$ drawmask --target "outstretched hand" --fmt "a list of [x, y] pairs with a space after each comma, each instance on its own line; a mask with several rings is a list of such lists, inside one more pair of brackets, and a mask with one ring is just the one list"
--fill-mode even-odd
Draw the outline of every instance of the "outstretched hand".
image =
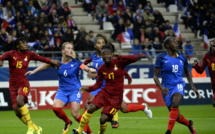
[[90, 78], [94, 80], [97, 76], [98, 74], [95, 72], [89, 72], [87, 76], [89, 77], [87, 78]]
[[33, 71], [29, 71], [25, 73], [25, 76], [35, 74], [35, 72]]
[[192, 65], [193, 67], [197, 65], [198, 63], [198, 59], [197, 61], [196, 59]]
[[132, 82], [132, 79], [129, 80], [128, 78], [128, 84], [129, 86]]
[[85, 92], [90, 89], [88, 88], [90, 87], [83, 86], [78, 90], [82, 93]]
[[193, 88], [193, 90], [197, 96], [199, 99], [200, 97], [200, 95], [197, 89], [195, 88]]

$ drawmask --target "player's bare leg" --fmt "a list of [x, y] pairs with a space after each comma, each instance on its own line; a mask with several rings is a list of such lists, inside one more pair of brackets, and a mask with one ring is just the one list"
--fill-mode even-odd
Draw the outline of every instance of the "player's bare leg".
[[79, 126], [78, 130], [74, 129], [73, 130], [74, 134], [82, 134], [82, 132], [84, 128], [89, 122], [91, 118], [93, 113], [100, 108], [96, 107], [97, 106], [91, 103], [89, 107], [85, 113], [83, 115], [79, 124]]
[[152, 117], [152, 112], [147, 105], [147, 104], [140, 105], [134, 104], [126, 105], [124, 101], [123, 101], [121, 105], [120, 111], [124, 113], [134, 112], [142, 110], [143, 112], [144, 110], [144, 112], [148, 117], [150, 120]]
[[19, 106], [15, 106], [14, 108], [13, 106], [13, 109], [17, 117], [26, 125], [28, 124], [25, 122], [27, 122], [25, 118], [21, 113], [19, 108], [17, 107]]
[[24, 99], [25, 100], [24, 96], [20, 95], [18, 95], [17, 98], [17, 105], [20, 111], [20, 112], [25, 119], [26, 121], [27, 126], [28, 124], [28, 130], [27, 134], [34, 134], [35, 131], [38, 131], [39, 128], [33, 123], [30, 117], [29, 111], [25, 104], [25, 103]]
[[100, 119], [100, 129], [98, 133], [99, 134], [104, 134], [105, 131], [107, 127], [107, 121], [110, 121], [112, 117], [110, 115], [102, 113]]

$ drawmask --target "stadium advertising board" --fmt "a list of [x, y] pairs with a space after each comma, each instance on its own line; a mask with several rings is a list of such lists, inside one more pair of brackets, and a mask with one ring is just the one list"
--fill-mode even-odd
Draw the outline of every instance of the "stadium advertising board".
[[7, 110], [12, 110], [12, 105], [10, 97], [9, 89], [7, 88], [0, 88], [0, 111]]
[[[150, 106], [165, 106], [165, 102], [163, 100], [160, 89], [159, 90], [155, 84], [139, 84], [137, 85], [125, 85], [124, 88], [123, 100], [124, 100], [126, 104], [139, 104], [146, 103]], [[31, 94], [29, 94], [29, 103], [26, 105], [30, 108], [28, 109], [34, 110], [39, 109], [37, 110], [46, 109], [52, 109], [52, 107], [55, 95], [57, 91], [57, 87], [32, 87], [31, 90]], [[200, 93], [201, 97], [201, 99], [197, 99], [195, 94], [194, 93], [187, 84], [186, 88], [185, 93], [185, 94], [184, 98], [181, 104], [184, 105], [207, 104], [211, 104], [211, 99], [213, 94], [209, 83], [205, 83], [203, 84], [196, 84], [197, 89]], [[81, 103], [81, 108], [84, 108], [89, 93], [83, 93], [83, 97]], [[70, 108], [70, 104], [69, 104], [64, 108]]]

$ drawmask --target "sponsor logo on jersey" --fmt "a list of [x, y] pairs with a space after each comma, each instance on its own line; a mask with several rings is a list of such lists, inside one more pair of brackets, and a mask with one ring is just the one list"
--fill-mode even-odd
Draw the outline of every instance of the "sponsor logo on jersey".
[[115, 71], [119, 69], [118, 68], [115, 63], [114, 68]]
[[168, 61], [168, 60], [164, 62], [166, 63], [170, 61]]
[[27, 94], [26, 93], [28, 92], [28, 88], [26, 87], [23, 88], [23, 93]]
[[25, 61], [27, 61], [28, 60], [27, 55], [24, 60]]

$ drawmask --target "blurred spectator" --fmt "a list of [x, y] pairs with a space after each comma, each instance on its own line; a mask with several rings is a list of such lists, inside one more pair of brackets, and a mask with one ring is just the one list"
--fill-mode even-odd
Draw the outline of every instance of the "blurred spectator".
[[65, 34], [64, 29], [63, 31], [63, 27], [59, 22], [57, 25], [57, 28], [53, 29], [58, 32], [61, 37]]
[[113, 34], [112, 37], [113, 40], [116, 40], [117, 36], [122, 33], [125, 32], [125, 27], [124, 23], [123, 18], [120, 18], [118, 24], [115, 25], [115, 29]]
[[65, 17], [61, 16], [58, 18], [58, 24], [62, 24], [61, 25], [64, 31], [67, 27], [67, 23], [64, 18]]
[[33, 30], [30, 34], [29, 42], [32, 42], [39, 41], [39, 35], [40, 37], [39, 33], [38, 28], [39, 27], [35, 26], [34, 25]]
[[45, 13], [46, 17], [48, 14], [48, 5], [47, 7], [46, 3], [42, 3], [42, 8], [41, 6], [40, 14], [41, 12]]
[[2, 28], [1, 31], [1, 33], [0, 37], [1, 43], [5, 43], [7, 40], [7, 36], [8, 34], [4, 28]]
[[137, 11], [142, 15], [144, 12], [142, 4], [138, 4], [138, 7], [136, 11], [137, 13]]
[[16, 30], [12, 30], [11, 34], [13, 42], [14, 41], [17, 39], [17, 31]]
[[123, 15], [121, 14], [125, 11], [125, 7], [124, 4], [122, 0], [119, 0], [118, 4], [117, 5], [117, 9], [120, 10], [120, 14]]
[[4, 16], [4, 20], [8, 23], [8, 27], [12, 28], [15, 27], [15, 18], [13, 16], [11, 11], [8, 11], [8, 12], [7, 16]]
[[20, 15], [26, 16], [27, 13], [27, 9], [23, 2], [23, 0], [19, 0], [17, 7], [16, 5], [15, 8], [17, 13], [18, 11], [22, 14]]
[[82, 50], [90, 51], [94, 50], [94, 42], [90, 41], [90, 37], [89, 34], [86, 34], [83, 41], [83, 46]]
[[80, 43], [84, 40], [84, 38], [87, 33], [85, 27], [86, 26], [81, 26], [80, 30], [78, 30], [78, 31], [75, 42], [75, 50], [79, 50], [76, 48], [79, 48]]
[[40, 12], [39, 20], [40, 19], [42, 19], [45, 24], [48, 23], [48, 19], [45, 13], [44, 12]]
[[133, 29], [133, 25], [129, 19], [125, 22], [125, 31], [127, 31], [129, 29]]
[[53, 25], [57, 24], [58, 20], [58, 18], [57, 11], [55, 9], [53, 10], [52, 11], [48, 16], [48, 20], [51, 24], [52, 22], [52, 26]]
[[147, 19], [145, 22], [145, 26], [144, 24], [145, 29], [150, 28], [152, 28], [152, 30], [154, 25], [150, 24], [150, 23]]
[[22, 23], [24, 20], [24, 19], [20, 11], [18, 10], [16, 11], [15, 22], [21, 21]]
[[29, 0], [28, 2], [27, 11], [30, 11], [34, 17], [38, 17], [38, 10], [35, 8], [33, 4], [33, 0]]
[[73, 30], [77, 30], [77, 26], [75, 22], [72, 17], [72, 15], [69, 15], [67, 20], [67, 24], [68, 28], [71, 28]]
[[142, 12], [138, 10], [137, 9], [136, 14], [134, 17], [134, 22], [137, 22], [140, 17], [142, 21], [142, 24], [145, 24], [145, 20], [141, 13]]
[[149, 59], [151, 59], [153, 55], [154, 58], [156, 55], [154, 48], [153, 48], [151, 43], [148, 38], [146, 38], [144, 43], [142, 45], [142, 49], [143, 49], [145, 54], [146, 54]]
[[162, 41], [165, 35], [161, 32], [159, 31], [158, 27], [155, 27], [154, 29], [153, 36], [154, 38], [157, 37], [159, 38], [159, 41]]
[[12, 13], [12, 16], [15, 16], [15, 10], [12, 5], [11, 2], [12, 1], [8, 1], [7, 0], [6, 5], [7, 6], [3, 7], [3, 16], [7, 16], [9, 11]]
[[177, 43], [178, 41], [178, 52], [181, 53], [182, 53], [183, 47], [183, 43], [180, 39], [180, 38], [176, 36], [176, 38], [175, 36]]
[[64, 36], [64, 40], [62, 41], [67, 42], [73, 42], [74, 38], [74, 36], [72, 30], [69, 28], [68, 27]]
[[50, 51], [51, 50], [49, 44], [49, 40], [48, 42], [47, 38], [43, 37], [40, 39], [40, 43], [42, 50], [46, 51]]
[[108, 9], [106, 5], [105, 7], [105, 2], [106, 1], [102, 0], [100, 2], [96, 7], [96, 18], [99, 22], [100, 26], [100, 29], [103, 29], [103, 22], [102, 24], [103, 18], [106, 18], [107, 17]]
[[172, 25], [171, 27], [169, 20], [167, 20], [166, 19], [165, 24], [164, 26], [166, 30], [172, 29]]
[[108, 9], [108, 16], [109, 20], [113, 19], [113, 17], [116, 11], [116, 5], [114, 5], [113, 0], [109, 0], [107, 5]]
[[61, 40], [59, 39], [57, 39], [55, 45], [54, 49], [52, 50], [58, 52], [56, 55], [58, 57], [62, 56], [61, 55]]
[[5, 51], [6, 51], [14, 50], [14, 43], [12, 37], [13, 36], [9, 36], [8, 35], [7, 40], [5, 44], [5, 48], [4, 46]]
[[3, 11], [3, 6], [1, 2], [0, 5], [0, 19], [3, 19], [4, 15], [3, 17], [4, 14], [3, 13], [4, 9]]
[[153, 47], [156, 51], [156, 55], [157, 54], [161, 53], [161, 51], [157, 51], [158, 50], [162, 50], [162, 45], [158, 37], [156, 37], [154, 38]]
[[112, 22], [114, 26], [118, 23], [120, 18], [122, 17], [120, 13], [120, 10], [117, 10], [115, 16], [114, 14]]
[[137, 38], [135, 38], [132, 46], [132, 50], [131, 54], [138, 55], [142, 54], [143, 52], [142, 51], [142, 47], [139, 42], [139, 39]]
[[150, 24], [153, 24], [155, 19], [152, 13], [150, 12], [151, 8], [147, 6], [143, 9], [145, 10], [143, 14], [144, 20], [148, 20]]
[[158, 25], [165, 22], [165, 21], [162, 14], [158, 11], [160, 10], [155, 10], [154, 15], [155, 21], [154, 19], [154, 24], [157, 24]]
[[47, 14], [51, 14], [53, 11], [53, 10], [57, 11], [57, 8], [56, 3], [52, 3], [50, 9], [49, 8], [49, 13]]
[[139, 3], [137, 2], [140, 0], [127, 0], [126, 2], [126, 6], [130, 7], [130, 9], [132, 12], [136, 12], [136, 9]]
[[150, 43], [154, 38], [153, 37], [152, 29], [153, 28], [150, 27], [146, 28], [145, 33], [145, 37], [149, 39]]
[[62, 7], [58, 10], [58, 15], [60, 16], [64, 16], [64, 19], [67, 20], [67, 16], [71, 13], [71, 10], [68, 5], [68, 2], [64, 2]]
[[28, 28], [24, 28], [26, 29], [21, 33], [26, 37], [29, 38], [30, 36], [30, 32]]
[[94, 42], [94, 32], [93, 31], [89, 31], [89, 35], [91, 43], [92, 42]]
[[29, 29], [27, 30], [33, 29], [33, 25], [30, 21], [30, 20], [29, 16], [26, 16], [25, 19], [24, 23], [25, 29]]
[[129, 7], [126, 7], [126, 9], [124, 13], [123, 12], [123, 16], [124, 22], [127, 22], [128, 19], [132, 24], [133, 22], [133, 17]]
[[161, 24], [158, 24], [159, 31], [163, 32], [163, 34], [166, 30], [163, 23], [159, 23]]
[[187, 57], [189, 59], [194, 56], [193, 47], [193, 45], [192, 45], [190, 40], [188, 40], [186, 41], [185, 50], [185, 54]]
[[145, 5], [144, 9], [148, 6], [150, 9], [150, 11], [153, 15], [154, 13], [154, 12], [153, 8], [151, 4], [151, 1], [147, 1], [146, 3], [146, 7]]
[[189, 22], [192, 17], [191, 14], [193, 13], [192, 9], [193, 10], [191, 6], [189, 6], [186, 11], [185, 9], [182, 13], [181, 19], [182, 18], [183, 19], [183, 23], [184, 23], [186, 30], [188, 28]]
[[140, 28], [141, 26], [145, 27], [143, 25], [142, 18], [140, 18], [137, 20], [138, 21], [134, 23], [133, 32], [136, 38], [138, 38], [140, 40], [139, 36], [140, 34]]
[[85, 0], [84, 3], [83, 7], [84, 5], [84, 9], [87, 13], [88, 11], [88, 16], [92, 16], [91, 15], [92, 8], [91, 10], [92, 4], [92, 0]]

